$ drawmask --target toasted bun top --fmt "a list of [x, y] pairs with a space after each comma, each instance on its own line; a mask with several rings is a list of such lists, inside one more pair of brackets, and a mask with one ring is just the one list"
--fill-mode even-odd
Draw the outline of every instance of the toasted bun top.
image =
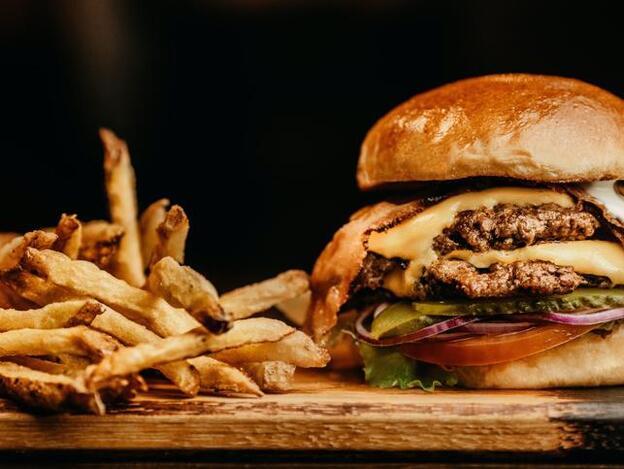
[[457, 179], [482, 176], [507, 177], [540, 182], [583, 182], [624, 177], [624, 101], [605, 90], [578, 80], [558, 77], [520, 74], [486, 76], [458, 81], [415, 96], [391, 111], [374, 125], [363, 142], [357, 172], [358, 184], [363, 190], [391, 183]]

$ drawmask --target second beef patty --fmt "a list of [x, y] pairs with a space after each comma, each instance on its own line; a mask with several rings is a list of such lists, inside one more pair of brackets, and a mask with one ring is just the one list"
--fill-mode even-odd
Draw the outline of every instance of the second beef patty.
[[502, 249], [509, 250], [543, 241], [561, 241], [582, 240], [592, 237], [599, 226], [599, 222], [592, 214], [582, 211], [581, 207], [566, 208], [553, 204], [546, 204], [535, 207], [521, 207], [505, 204], [493, 207], [459, 212], [452, 225], [434, 239], [433, 247], [439, 254], [446, 254], [457, 249], [465, 249], [482, 252], [492, 249]]

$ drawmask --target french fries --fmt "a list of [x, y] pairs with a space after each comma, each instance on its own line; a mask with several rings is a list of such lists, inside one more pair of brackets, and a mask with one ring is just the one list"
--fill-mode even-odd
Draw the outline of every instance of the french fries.
[[[125, 345], [129, 346], [133, 346], [143, 343], [153, 343], [158, 342], [162, 339], [154, 333], [146, 328], [126, 318], [112, 309], [105, 307], [105, 311], [101, 314], [94, 318], [90, 325], [94, 328], [115, 337]], [[194, 396], [199, 392], [200, 386], [200, 377], [198, 371], [186, 361], [171, 361], [171, 362], [155, 367], [166, 377], [170, 380], [184, 393], [189, 396]]]
[[93, 330], [85, 326], [75, 326], [70, 328], [44, 329], [20, 329], [0, 333], [0, 357], [21, 355], [32, 356], [41, 356], [65, 354], [69, 354], [87, 357], [97, 360], [118, 349], [120, 344], [109, 336]]
[[46, 279], [35, 275], [18, 268], [0, 274], [1, 283], [9, 288], [15, 295], [18, 295], [25, 300], [40, 306], [55, 302], [60, 302], [75, 299], [80, 295], [73, 295], [69, 292], [53, 284]]
[[173, 306], [184, 308], [200, 323], [208, 327], [215, 321], [227, 321], [231, 319], [224, 311], [217, 299], [215, 290], [211, 283], [200, 274], [189, 267], [180, 265], [172, 257], [164, 257], [153, 266], [148, 277], [146, 285], [151, 292], [163, 298]]
[[85, 223], [82, 226], [82, 242], [79, 251], [78, 258], [95, 264], [102, 269], [107, 270], [115, 256], [125, 231], [120, 225], [98, 220]]
[[225, 350], [212, 354], [211, 357], [230, 364], [240, 364], [257, 361], [283, 361], [302, 368], [317, 367], [324, 367], [329, 361], [329, 356], [326, 350], [316, 345], [307, 335], [300, 331], [295, 331], [276, 342], [267, 342], [255, 344], [250, 344]]
[[207, 392], [224, 396], [241, 397], [247, 396], [252, 397], [259, 397], [264, 394], [256, 382], [248, 375], [235, 367], [206, 356], [201, 356], [188, 360], [199, 372], [201, 386], [201, 390]]
[[76, 215], [69, 215], [63, 214], [55, 230], [55, 234], [57, 235], [57, 239], [53, 244], [52, 249], [62, 252], [72, 259], [77, 259], [82, 241], [82, 226]]
[[170, 256], [182, 265], [184, 262], [184, 257], [186, 241], [189, 229], [189, 221], [187, 216], [183, 209], [178, 205], [174, 205], [168, 211], [163, 221], [157, 228], [157, 242], [150, 263], [150, 267], [164, 257]]
[[270, 279], [225, 293], [219, 299], [221, 305], [232, 319], [243, 319], [268, 309], [287, 300], [294, 298], [308, 291], [309, 287], [309, 283], [308, 276], [305, 272], [296, 270], [290, 270]]
[[268, 361], [266, 362], [253, 362], [241, 364], [241, 368], [248, 374], [249, 374], [262, 390], [269, 393], [281, 393], [290, 391], [293, 387], [293, 383], [296, 366], [291, 364], [279, 361]]
[[31, 246], [38, 249], [46, 249], [51, 248], [58, 238], [56, 234], [47, 232], [40, 230], [27, 233], [22, 236], [17, 237], [7, 243], [0, 248], [0, 271], [5, 271], [15, 268], [19, 263], [27, 249]]
[[20, 235], [19, 233], [11, 232], [0, 232], [0, 247], [4, 246], [6, 244], [17, 237], [21, 236]]
[[10, 362], [0, 362], [0, 392], [29, 407], [49, 411], [58, 411], [74, 409], [85, 412], [101, 415], [105, 413], [105, 405], [98, 393], [89, 392], [83, 382], [79, 379], [61, 374], [54, 374], [48, 373]]
[[104, 165], [106, 189], [109, 202], [110, 215], [113, 222], [123, 227], [125, 233], [120, 243], [115, 259], [115, 272], [118, 277], [126, 281], [131, 285], [138, 287], [142, 286], [145, 280], [143, 272], [137, 214], [136, 185], [134, 169], [131, 164], [127, 144], [108, 129], [100, 129], [100, 136], [104, 149]]
[[0, 331], [5, 331], [21, 329], [52, 329], [72, 326], [82, 324], [90, 324], [95, 316], [99, 314], [103, 311], [102, 306], [95, 302], [84, 300], [74, 300], [65, 302], [51, 303], [39, 309], [28, 310], [0, 309]]
[[49, 250], [40, 251], [28, 248], [22, 259], [22, 267], [45, 278], [53, 286], [59, 287], [74, 298], [91, 297], [113, 308], [144, 325], [159, 335], [166, 336], [184, 333], [199, 326], [198, 322], [185, 310], [173, 307], [164, 300], [144, 290], [136, 288], [106, 272], [89, 262], [70, 259], [61, 253]]
[[[23, 310], [32, 308], [37, 306], [34, 303], [21, 296], [14, 291], [10, 286], [4, 283], [0, 282], [0, 308], [11, 309], [16, 309]], [[3, 275], [0, 273], [0, 277]]]
[[63, 364], [39, 358], [26, 356], [15, 356], [11, 357], [3, 357], [1, 362], [10, 362], [35, 370], [51, 374], [68, 375], [72, 373], [71, 369]]
[[104, 169], [111, 221], [98, 220], [81, 223], [76, 215], [63, 214], [55, 228], [36, 230], [24, 234], [0, 233], [0, 392], [28, 407], [50, 411], [73, 411], [103, 414], [107, 405], [133, 398], [136, 393], [148, 388], [141, 374], [146, 369], [155, 368], [188, 397], [202, 392], [224, 396], [261, 397], [266, 392], [286, 392], [292, 388], [296, 367], [322, 367], [328, 362], [328, 353], [303, 333], [279, 320], [252, 316], [276, 306], [296, 324], [309, 299], [308, 276], [302, 271], [289, 271], [269, 280], [237, 289], [220, 296], [211, 281], [184, 264], [189, 221], [183, 209], [165, 199], [157, 200], [145, 210], [138, 222], [134, 172], [125, 142], [106, 129], [99, 132], [104, 148]]
[[88, 368], [86, 373], [88, 389], [97, 389], [112, 379], [139, 372], [145, 369], [199, 355], [209, 350], [210, 335], [204, 332], [191, 331], [187, 333], [162, 339], [158, 342], [144, 343], [131, 347], [123, 348], [103, 358], [99, 363]]
[[[278, 321], [266, 318], [254, 318], [237, 322], [230, 330], [220, 335], [214, 335], [203, 330], [194, 330], [187, 333], [169, 337], [155, 342], [147, 342], [131, 347], [123, 348], [106, 356], [96, 365], [91, 366], [87, 371], [87, 382], [89, 388], [96, 388], [113, 378], [125, 376], [131, 374], [166, 363], [192, 358], [206, 353], [223, 351], [232, 348], [239, 348], [244, 345], [277, 341], [289, 334], [293, 333], [293, 329]], [[0, 333], [0, 347], [2, 345]]]
[[76, 376], [83, 372], [87, 367], [93, 363], [93, 360], [88, 357], [81, 356], [64, 353], [65, 354], [59, 354], [56, 358], [67, 370], [67, 374]]
[[167, 208], [170, 204], [169, 199], [161, 199], [149, 205], [141, 215], [140, 220], [141, 244], [143, 264], [144, 269], [149, 266], [157, 248], [159, 241], [158, 228], [165, 220], [167, 213]]
[[300, 327], [304, 325], [308, 309], [309, 309], [311, 300], [311, 293], [309, 290], [300, 295], [277, 304], [276, 307], [284, 316], [294, 324]]

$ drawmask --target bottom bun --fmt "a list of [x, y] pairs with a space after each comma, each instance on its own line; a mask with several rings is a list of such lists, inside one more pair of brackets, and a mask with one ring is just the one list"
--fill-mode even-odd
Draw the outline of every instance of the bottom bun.
[[609, 335], [604, 337], [591, 332], [573, 341], [542, 353], [519, 360], [502, 364], [476, 367], [461, 367], [454, 370], [460, 385], [470, 388], [507, 389], [537, 389], [559, 387], [585, 387], [624, 384], [624, 326], [618, 323]]
[[[617, 324], [606, 338], [591, 332], [573, 341], [545, 352], [516, 361], [495, 365], [472, 367], [460, 367], [453, 370], [458, 378], [460, 386], [479, 389], [538, 389], [560, 387], [586, 387], [624, 384], [624, 324]], [[362, 364], [359, 353], [351, 338], [344, 333], [342, 339], [329, 348], [332, 359], [330, 366], [334, 369], [359, 368]]]

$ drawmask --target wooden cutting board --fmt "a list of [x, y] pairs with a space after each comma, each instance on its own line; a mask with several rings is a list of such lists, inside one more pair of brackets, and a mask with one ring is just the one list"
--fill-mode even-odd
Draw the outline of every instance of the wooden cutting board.
[[75, 415], [34, 416], [20, 411], [12, 402], [0, 400], [0, 450], [47, 449], [99, 449], [132, 450], [162, 449], [209, 450], [220, 449], [331, 450], [510, 451], [549, 452], [576, 449], [622, 449], [624, 445], [624, 388], [606, 388], [594, 390], [530, 391], [470, 391], [446, 390], [433, 393], [375, 389], [364, 386], [355, 375], [343, 377], [328, 372], [299, 374], [295, 392], [283, 395], [270, 395], [260, 399], [231, 399], [205, 396], [184, 400], [166, 384], [158, 385], [125, 408], [111, 409], [107, 416]]

